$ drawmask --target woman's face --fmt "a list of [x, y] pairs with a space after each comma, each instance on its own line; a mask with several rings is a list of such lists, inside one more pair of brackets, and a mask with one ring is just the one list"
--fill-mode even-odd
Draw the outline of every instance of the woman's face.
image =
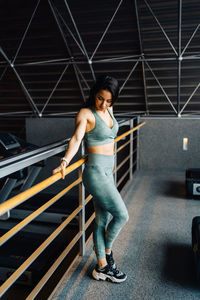
[[111, 92], [110, 92], [106, 90], [101, 90], [96, 94], [95, 99], [95, 106], [96, 110], [99, 110], [104, 111], [109, 107], [112, 105], [112, 96]]

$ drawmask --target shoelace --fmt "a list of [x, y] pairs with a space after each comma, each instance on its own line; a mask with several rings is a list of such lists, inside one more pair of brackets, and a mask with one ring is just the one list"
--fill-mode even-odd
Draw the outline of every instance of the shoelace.
[[122, 273], [117, 269], [114, 269], [111, 265], [109, 268], [109, 269], [112, 273], [113, 271], [114, 276], [115, 275]]

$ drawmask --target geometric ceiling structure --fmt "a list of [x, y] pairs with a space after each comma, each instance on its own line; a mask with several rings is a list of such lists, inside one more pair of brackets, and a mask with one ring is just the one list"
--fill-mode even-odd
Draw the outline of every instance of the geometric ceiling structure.
[[107, 0], [97, 1], [87, 0], [83, 1], [77, 0], [70, 1], [66, 0], [22, 0], [14, 1], [9, 0], [0, 2], [0, 21], [1, 25], [0, 54], [0, 117], [23, 118], [30, 116], [43, 117], [63, 116], [76, 113], [85, 102], [90, 88], [97, 77], [102, 74], [109, 74], [117, 78], [120, 84], [120, 95], [115, 107], [115, 113], [120, 114], [125, 113], [146, 116], [170, 116], [179, 117], [199, 115], [200, 111], [200, 4], [198, 0], [169, 1], [151, 0]]
[[[149, 110], [150, 114], [154, 114], [158, 113], [161, 115], [166, 114], [182, 116], [200, 113], [200, 93], [199, 89], [200, 83], [200, 46], [199, 42], [200, 16], [200, 1], [153, 1], [145, 0], [140, 2], [140, 21], [142, 41], [145, 57], [145, 65], [146, 81]], [[171, 112], [169, 109], [171, 106]]]

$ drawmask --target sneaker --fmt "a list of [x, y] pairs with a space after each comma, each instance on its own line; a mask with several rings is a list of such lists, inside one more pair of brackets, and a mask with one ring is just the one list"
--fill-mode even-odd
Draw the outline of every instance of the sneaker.
[[113, 268], [114, 269], [116, 269], [117, 268], [115, 262], [113, 258], [113, 255], [112, 250], [110, 254], [106, 254], [106, 260], [109, 266]]
[[98, 267], [98, 266], [93, 270], [92, 275], [94, 279], [99, 280], [105, 280], [110, 281], [116, 283], [120, 283], [126, 280], [127, 278], [126, 274], [125, 274], [120, 271], [116, 269], [114, 269], [108, 265], [107, 264], [103, 270], [100, 270]]

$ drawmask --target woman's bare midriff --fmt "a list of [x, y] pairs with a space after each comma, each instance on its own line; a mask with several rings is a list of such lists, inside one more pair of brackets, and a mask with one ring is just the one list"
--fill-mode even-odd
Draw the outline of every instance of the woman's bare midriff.
[[93, 153], [107, 155], [113, 155], [114, 153], [114, 143], [109, 143], [111, 144], [106, 144], [98, 146], [88, 147], [88, 151], [89, 153]]

